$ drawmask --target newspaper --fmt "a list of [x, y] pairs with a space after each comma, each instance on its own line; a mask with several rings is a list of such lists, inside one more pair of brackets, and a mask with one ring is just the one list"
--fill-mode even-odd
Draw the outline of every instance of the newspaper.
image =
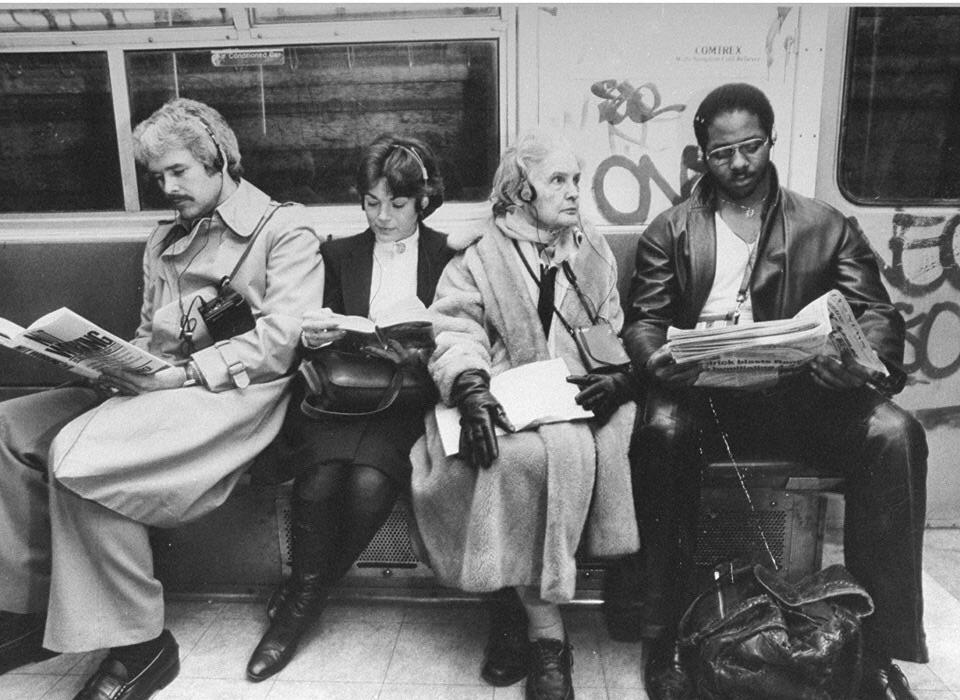
[[26, 329], [6, 319], [0, 318], [0, 345], [53, 364], [88, 379], [98, 379], [103, 369], [122, 369], [143, 375], [152, 374], [171, 365], [114, 335], [67, 308], [63, 307], [39, 318]]
[[699, 363], [700, 373], [695, 386], [733, 388], [760, 388], [772, 385], [784, 377], [802, 370], [816, 355], [825, 354], [839, 358], [850, 357], [880, 378], [888, 376], [888, 371], [866, 339], [847, 301], [839, 291], [831, 290], [806, 306], [790, 319], [703, 329], [678, 329], [670, 326], [667, 334], [668, 346], [677, 364]]
[[[502, 406], [509, 420], [518, 431], [530, 429], [543, 424], [590, 419], [594, 415], [575, 403], [575, 397], [581, 389], [565, 380], [570, 371], [562, 357], [550, 360], [535, 362], [510, 369], [492, 378], [490, 390]], [[438, 404], [435, 413], [441, 440], [447, 457], [459, 452], [460, 414], [457, 408]], [[507, 433], [498, 427], [496, 431], [499, 436]]]

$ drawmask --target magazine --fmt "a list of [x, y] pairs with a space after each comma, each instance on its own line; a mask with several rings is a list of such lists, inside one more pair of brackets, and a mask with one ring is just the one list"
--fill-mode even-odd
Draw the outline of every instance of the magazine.
[[881, 378], [889, 375], [888, 371], [866, 339], [847, 301], [839, 291], [831, 290], [801, 309], [793, 318], [703, 329], [678, 329], [670, 326], [667, 334], [668, 346], [677, 364], [698, 363], [701, 371], [695, 386], [738, 388], [759, 388], [772, 385], [785, 376], [800, 371], [818, 354], [827, 354], [839, 358], [849, 356]]
[[[535, 362], [510, 369], [492, 378], [490, 389], [502, 406], [509, 420], [518, 431], [533, 428], [542, 424], [590, 419], [594, 415], [575, 403], [575, 397], [581, 389], [565, 380], [571, 373], [562, 357], [550, 360]], [[438, 404], [434, 410], [442, 443], [447, 457], [459, 452], [460, 414], [457, 408]], [[497, 426], [496, 432], [499, 436], [507, 433]]]
[[171, 365], [107, 331], [67, 308], [63, 307], [41, 317], [26, 328], [0, 317], [0, 345], [53, 364], [88, 379], [98, 379], [103, 369], [121, 369], [145, 375], [154, 373]]

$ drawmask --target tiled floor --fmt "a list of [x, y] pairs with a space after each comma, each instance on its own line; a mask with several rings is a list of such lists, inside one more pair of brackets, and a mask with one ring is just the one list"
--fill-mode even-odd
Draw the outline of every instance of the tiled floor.
[[[177, 680], [154, 698], [158, 700], [298, 700], [302, 698], [340, 700], [498, 700], [523, 698], [522, 684], [498, 690], [485, 685], [477, 673], [485, 634], [485, 619], [478, 606], [463, 604], [336, 603], [328, 607], [316, 632], [306, 639], [294, 661], [276, 677], [255, 685], [244, 680], [244, 666], [265, 625], [262, 603], [181, 603], [168, 605], [168, 624], [181, 645], [182, 671]], [[960, 530], [932, 530], [927, 533], [925, 551], [925, 592], [926, 620], [931, 661], [928, 665], [902, 664], [921, 700], [960, 700]], [[576, 654], [574, 676], [578, 700], [623, 700], [646, 698], [641, 682], [639, 645], [614, 642], [607, 635], [598, 609], [578, 608], [564, 612]], [[0, 698], [7, 700], [70, 700], [99, 662], [101, 654], [62, 656], [0, 676]]]

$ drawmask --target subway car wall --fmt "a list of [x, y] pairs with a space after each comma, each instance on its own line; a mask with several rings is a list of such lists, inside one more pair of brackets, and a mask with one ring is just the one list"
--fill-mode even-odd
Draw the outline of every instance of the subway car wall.
[[[246, 177], [278, 199], [301, 201], [324, 236], [350, 235], [366, 226], [351, 179], [362, 145], [388, 129], [425, 139], [439, 152], [448, 197], [429, 222], [441, 231], [468, 231], [488, 213], [487, 191], [500, 153], [518, 134], [537, 125], [563, 130], [583, 156], [582, 203], [586, 218], [608, 236], [619, 256], [621, 281], [629, 277], [633, 239], [657, 213], [685, 197], [699, 170], [691, 114], [707, 91], [726, 81], [746, 81], [763, 89], [775, 106], [778, 138], [772, 156], [787, 187], [824, 200], [857, 218], [875, 251], [891, 295], [907, 321], [908, 386], [897, 399], [925, 423], [930, 444], [928, 524], [960, 525], [960, 265], [960, 164], [960, 131], [955, 118], [960, 103], [960, 8], [799, 5], [617, 4], [503, 5], [275, 5], [255, 7], [156, 6], [32, 9], [0, 8], [0, 316], [22, 324], [65, 304], [128, 337], [137, 325], [142, 244], [157, 222], [172, 215], [134, 166], [130, 128], [169, 97], [197, 97], [220, 110], [238, 133]], [[0, 350], [0, 396], [57, 384], [65, 378], [48, 367]]]

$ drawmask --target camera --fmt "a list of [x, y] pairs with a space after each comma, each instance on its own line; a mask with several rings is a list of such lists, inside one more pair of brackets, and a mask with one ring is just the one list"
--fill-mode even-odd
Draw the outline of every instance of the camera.
[[253, 329], [255, 325], [252, 309], [244, 297], [231, 286], [229, 277], [224, 277], [220, 283], [217, 296], [208, 302], [200, 301], [199, 312], [207, 327], [209, 334], [215, 342], [225, 340]]

